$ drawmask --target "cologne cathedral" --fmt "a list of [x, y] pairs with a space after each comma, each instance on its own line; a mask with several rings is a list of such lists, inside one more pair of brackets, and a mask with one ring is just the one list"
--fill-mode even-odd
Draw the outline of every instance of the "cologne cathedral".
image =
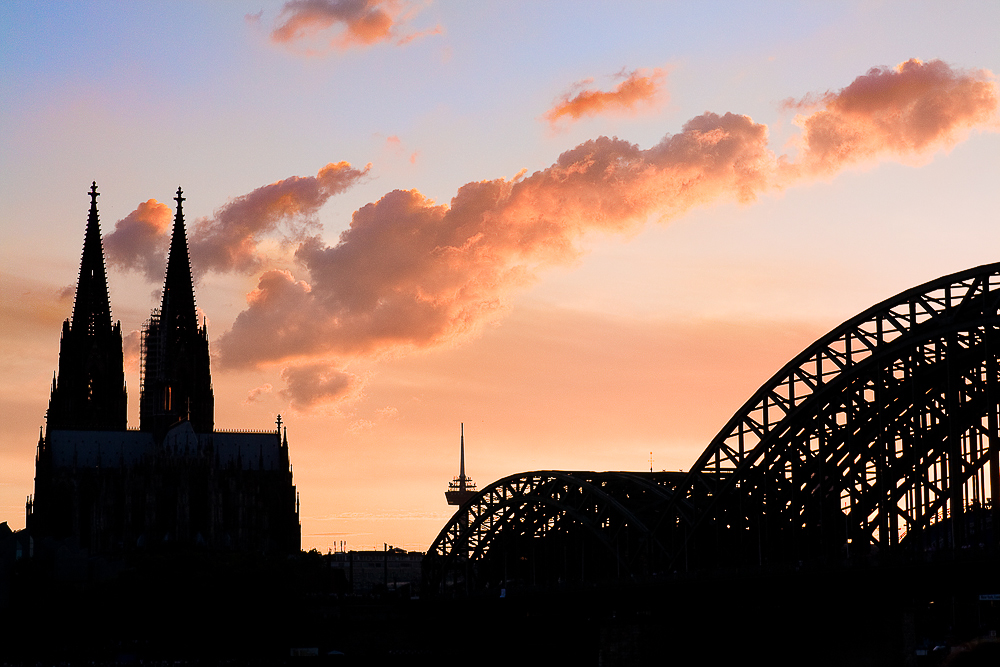
[[299, 552], [300, 544], [298, 505], [289, 459], [287, 430], [282, 434], [280, 415], [274, 432], [216, 431], [207, 326], [198, 322], [183, 214], [181, 189], [177, 193], [177, 203], [160, 309], [155, 309], [141, 331], [140, 421], [138, 430], [128, 428], [121, 323], [112, 321], [97, 203], [96, 182], [90, 190], [91, 202], [72, 317], [63, 323], [57, 373], [53, 382], [44, 431], [40, 434], [36, 459], [35, 492], [26, 505], [27, 526], [33, 537], [67, 542], [93, 555], [118, 556], [139, 551], [172, 548], [204, 549], [215, 552], [282, 554]]

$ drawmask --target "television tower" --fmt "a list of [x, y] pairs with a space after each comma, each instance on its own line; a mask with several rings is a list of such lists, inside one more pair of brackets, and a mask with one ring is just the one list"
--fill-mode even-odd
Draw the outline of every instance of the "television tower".
[[461, 425], [461, 444], [460, 467], [460, 474], [449, 483], [448, 489], [445, 493], [448, 505], [460, 506], [476, 494], [476, 485], [470, 478], [466, 476], [465, 467], [464, 424], [463, 422]]

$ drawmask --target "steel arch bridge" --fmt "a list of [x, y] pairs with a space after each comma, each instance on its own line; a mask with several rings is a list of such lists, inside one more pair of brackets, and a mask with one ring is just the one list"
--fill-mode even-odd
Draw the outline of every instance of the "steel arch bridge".
[[510, 476], [485, 487], [453, 516], [430, 547], [425, 562], [425, 583], [433, 590], [457, 581], [470, 588], [652, 579], [663, 573], [770, 567], [806, 562], [834, 563], [859, 559], [926, 558], [960, 549], [998, 550], [1000, 498], [1000, 262], [946, 276], [904, 292], [857, 315], [811, 345], [768, 380], [726, 424], [687, 473], [537, 471]]

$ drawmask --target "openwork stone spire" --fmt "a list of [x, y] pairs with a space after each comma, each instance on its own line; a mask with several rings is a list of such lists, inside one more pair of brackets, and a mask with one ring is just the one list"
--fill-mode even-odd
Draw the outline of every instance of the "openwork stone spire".
[[126, 394], [124, 376], [122, 338], [119, 322], [112, 325], [109, 296], [97, 205], [98, 190], [95, 181], [90, 190], [91, 203], [72, 318], [64, 322], [60, 347], [58, 376], [53, 385], [48, 414], [49, 429], [77, 429], [102, 430], [125, 429], [127, 422]]
[[211, 382], [207, 328], [198, 326], [191, 268], [185, 229], [182, 204], [185, 200], [179, 187], [175, 199], [177, 204], [160, 310], [154, 313], [144, 327], [142, 335], [143, 375], [140, 404], [140, 429], [152, 431], [160, 440], [169, 428], [181, 421], [189, 421], [196, 432], [211, 432], [214, 428], [214, 396]]
[[197, 323], [192, 274], [182, 208], [182, 203], [185, 199], [179, 186], [175, 200], [177, 204], [162, 298], [161, 315], [163, 321], [169, 328], [179, 331], [196, 331]]
[[71, 326], [73, 330], [84, 329], [91, 332], [102, 331], [110, 331], [112, 324], [110, 312], [110, 304], [97, 205], [97, 198], [99, 194], [95, 181], [90, 189], [91, 203], [86, 231]]

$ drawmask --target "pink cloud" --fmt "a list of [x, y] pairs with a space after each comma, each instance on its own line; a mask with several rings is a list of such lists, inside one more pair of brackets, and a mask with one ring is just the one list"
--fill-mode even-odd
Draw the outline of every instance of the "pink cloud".
[[662, 95], [662, 82], [666, 74], [662, 69], [656, 68], [651, 70], [635, 70], [628, 74], [622, 82], [611, 91], [605, 91], [584, 88], [593, 81], [588, 79], [575, 85], [571, 91], [563, 95], [558, 103], [542, 116], [554, 127], [562, 120], [573, 120], [608, 113], [634, 113], [642, 106], [652, 106], [657, 103]]
[[246, 404], [250, 404], [256, 402], [263, 395], [272, 393], [273, 387], [269, 382], [262, 385], [250, 390], [245, 401]]
[[114, 231], [104, 236], [103, 243], [108, 263], [113, 266], [142, 272], [151, 281], [162, 280], [166, 265], [166, 254], [173, 212], [168, 206], [154, 199], [139, 204], [136, 209], [115, 224]]
[[283, 230], [292, 241], [300, 241], [317, 228], [315, 215], [330, 197], [344, 192], [367, 174], [371, 164], [360, 170], [345, 162], [328, 164], [320, 169], [316, 177], [291, 177], [258, 188], [249, 193], [231, 200], [215, 211], [211, 218], [200, 220], [191, 230], [190, 240], [192, 264], [196, 271], [233, 271], [248, 272], [260, 268], [262, 260], [258, 252], [258, 244], [263, 236]]
[[399, 38], [396, 43], [398, 46], [402, 46], [416, 40], [427, 36], [444, 34], [444, 30], [442, 26], [438, 25], [432, 28], [422, 31], [415, 32], [404, 35]]
[[465, 184], [447, 206], [435, 204], [416, 191], [394, 191], [358, 210], [336, 246], [325, 246], [313, 239], [302, 244], [296, 254], [311, 275], [308, 285], [286, 273], [268, 272], [249, 300], [249, 306], [220, 341], [221, 361], [229, 366], [249, 366], [316, 354], [350, 357], [447, 344], [467, 336], [506, 311], [510, 294], [532, 283], [540, 269], [572, 261], [580, 253], [576, 242], [591, 230], [626, 233], [636, 230], [651, 213], [670, 219], [693, 206], [723, 198], [749, 200], [768, 185], [776, 160], [767, 148], [766, 128], [744, 116], [707, 114], [690, 121], [681, 132], [646, 152], [622, 140], [603, 138], [585, 143], [562, 155], [555, 165], [525, 178], [476, 182]]
[[328, 40], [328, 47], [319, 48], [319, 52], [332, 48], [341, 50], [357, 46], [369, 46], [376, 43], [392, 41], [401, 46], [422, 36], [442, 33], [440, 26], [426, 31], [403, 32], [403, 27], [415, 14], [417, 10], [411, 7], [405, 12], [402, 3], [391, 0], [291, 0], [283, 5], [278, 24], [271, 33], [271, 40], [276, 43], [291, 46], [311, 41], [328, 31], [335, 28], [340, 31]]
[[281, 371], [281, 377], [287, 385], [280, 391], [280, 395], [289, 402], [293, 410], [308, 410], [320, 404], [346, 400], [357, 395], [363, 387], [363, 382], [360, 377], [330, 365], [320, 362], [287, 367]]
[[990, 72], [954, 70], [938, 59], [927, 63], [912, 59], [894, 67], [873, 68], [840, 91], [785, 102], [785, 108], [818, 109], [796, 117], [796, 122], [804, 131], [798, 143], [802, 153], [792, 172], [815, 176], [831, 175], [846, 166], [890, 158], [908, 161], [923, 160], [936, 150], [950, 147], [966, 136], [970, 130], [996, 124], [997, 86]]
[[803, 151], [795, 161], [769, 149], [767, 127], [743, 115], [706, 113], [687, 122], [678, 133], [645, 150], [622, 140], [600, 137], [566, 152], [551, 166], [528, 176], [467, 183], [447, 205], [434, 203], [415, 190], [396, 190], [355, 212], [350, 227], [332, 247], [310, 237], [295, 252], [309, 274], [308, 283], [285, 271], [266, 271], [231, 329], [219, 339], [220, 360], [225, 368], [255, 367], [292, 362], [298, 370], [284, 372], [290, 398], [300, 407], [353, 395], [348, 378], [330, 370], [361, 357], [374, 358], [455, 343], [468, 337], [509, 310], [511, 295], [531, 284], [544, 268], [571, 262], [582, 252], [580, 239], [593, 232], [632, 234], [651, 217], [668, 222], [694, 207], [725, 201], [752, 202], [758, 194], [824, 176], [869, 159], [913, 159], [955, 142], [973, 127], [994, 127], [998, 92], [988, 71], [956, 72], [942, 63], [910, 61], [897, 68], [874, 70], [838, 93], [825, 94], [821, 109], [801, 117]]
[[[403, 141], [396, 135], [391, 135], [385, 138], [385, 149], [394, 157], [404, 157], [408, 149], [404, 145]], [[420, 151], [411, 151], [406, 159], [411, 164], [416, 164]]]
[[[247, 273], [262, 269], [265, 259], [258, 248], [262, 239], [277, 236], [287, 243], [300, 242], [318, 229], [317, 212], [330, 198], [345, 191], [367, 175], [372, 165], [359, 170], [344, 162], [326, 164], [314, 177], [294, 176], [266, 185], [231, 200], [216, 210], [213, 216], [197, 220], [189, 229], [189, 244], [193, 270], [198, 274], [210, 271], [224, 272], [235, 271]], [[163, 279], [173, 213], [167, 205], [150, 199], [117, 223], [114, 231], [103, 238], [109, 264], [123, 268], [142, 271], [151, 282]]]

